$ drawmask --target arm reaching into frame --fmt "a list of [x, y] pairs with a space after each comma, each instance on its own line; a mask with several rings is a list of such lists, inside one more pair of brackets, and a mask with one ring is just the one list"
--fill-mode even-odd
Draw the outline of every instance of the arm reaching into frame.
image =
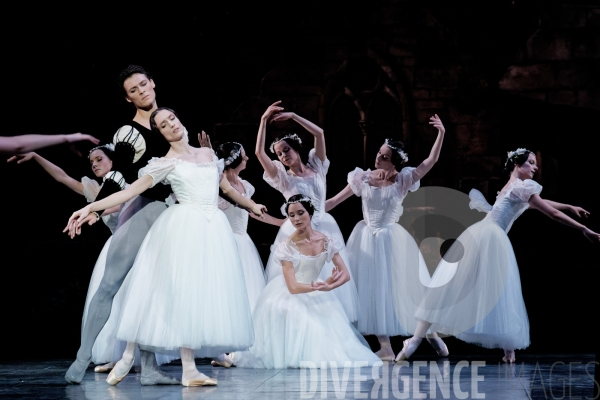
[[536, 209], [556, 221], [573, 228], [581, 231], [585, 237], [593, 243], [600, 243], [600, 234], [593, 231], [569, 217], [561, 211], [553, 207], [546, 201], [537, 194], [532, 194], [529, 200], [529, 204], [532, 209]]
[[48, 135], [34, 134], [30, 134], [6, 137], [4, 136], [0, 136], [0, 154], [18, 154], [30, 152], [35, 150], [60, 144], [68, 144], [83, 141], [90, 141], [95, 145], [99, 144], [100, 140], [90, 135], [79, 133], [75, 133], [71, 134]]
[[347, 199], [353, 195], [354, 195], [354, 193], [351, 188], [350, 184], [348, 184], [345, 188], [341, 190], [338, 194], [331, 198], [327, 200], [326, 201], [326, 207], [325, 211], [328, 212]]
[[219, 186], [225, 196], [229, 198], [258, 217], [261, 217], [263, 212], [268, 211], [264, 205], [258, 204], [251, 200], [245, 197], [234, 188], [230, 184], [225, 175], [223, 175]]
[[429, 124], [432, 125], [438, 129], [438, 135], [436, 140], [431, 150], [429, 157], [424, 160], [413, 172], [413, 178], [415, 181], [421, 179], [430, 171], [434, 164], [438, 161], [441, 150], [443, 140], [445, 132], [445, 129], [440, 118], [436, 114], [430, 118]]
[[58, 182], [63, 184], [75, 192], [81, 195], [84, 195], [84, 185], [80, 182], [67, 175], [64, 170], [34, 152], [29, 152], [27, 153], [14, 155], [7, 160], [7, 162], [11, 162], [15, 161], [19, 164], [32, 160], [36, 161], [42, 168]]
[[264, 114], [262, 115], [259, 127], [255, 150], [255, 154], [257, 157], [264, 170], [270, 178], [274, 178], [276, 176], [278, 171], [276, 166], [266, 153], [265, 149], [266, 131], [266, 126], [275, 114], [283, 110], [279, 105], [282, 101], [277, 101], [267, 108]]

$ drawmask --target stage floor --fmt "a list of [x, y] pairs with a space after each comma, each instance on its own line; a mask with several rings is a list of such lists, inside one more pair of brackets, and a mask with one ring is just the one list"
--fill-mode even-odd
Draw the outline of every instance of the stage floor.
[[[53, 360], [0, 363], [0, 398], [63, 399], [86, 399], [90, 400], [119, 399], [229, 399], [266, 400], [270, 399], [371, 398], [384, 399], [407, 398], [464, 399], [478, 398], [493, 399], [582, 399], [593, 397], [595, 359], [594, 354], [521, 356], [517, 353], [517, 363], [507, 368], [507, 364], [499, 363], [497, 358], [453, 355], [447, 358], [416, 358], [405, 366], [388, 363], [375, 369], [358, 365], [321, 368], [260, 370], [237, 368], [216, 368], [206, 364], [208, 360], [198, 360], [200, 370], [209, 376], [218, 378], [219, 384], [215, 387], [186, 388], [181, 386], [141, 386], [138, 373], [131, 372], [118, 386], [110, 386], [105, 381], [107, 374], [94, 373], [91, 366], [80, 385], [68, 385], [62, 378], [71, 360]], [[181, 377], [181, 366], [176, 362], [162, 367], [166, 372]]]

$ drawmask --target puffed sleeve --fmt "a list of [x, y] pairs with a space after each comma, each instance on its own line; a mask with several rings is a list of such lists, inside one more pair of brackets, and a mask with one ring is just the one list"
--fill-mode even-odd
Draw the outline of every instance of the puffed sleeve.
[[218, 200], [218, 207], [220, 210], [224, 210], [232, 206], [232, 204], [221, 197], [219, 197]]
[[405, 167], [398, 174], [396, 178], [396, 182], [398, 183], [398, 191], [399, 195], [403, 198], [407, 195], [409, 191], [416, 191], [420, 186], [420, 181], [413, 178], [413, 171], [417, 168], [411, 167]]
[[157, 183], [161, 182], [164, 184], [170, 184], [166, 176], [174, 169], [178, 162], [178, 160], [171, 158], [155, 158], [157, 157], [151, 159], [146, 167], [140, 169], [138, 173], [138, 179], [145, 175], [150, 175], [153, 180], [151, 187], [154, 187]]
[[308, 161], [311, 167], [324, 178], [328, 171], [330, 165], [330, 161], [326, 158], [324, 162], [316, 155], [316, 151], [314, 148], [310, 150], [308, 157]]
[[300, 262], [300, 255], [297, 249], [295, 249], [289, 239], [284, 241], [278, 245], [272, 245], [271, 250], [273, 253], [274, 258], [277, 263], [282, 264], [283, 261], [290, 261], [295, 268]]
[[355, 195], [360, 197], [362, 193], [362, 185], [369, 177], [370, 170], [365, 171], [357, 167], [354, 171], [351, 171], [348, 175], [347, 181]]
[[328, 239], [326, 243], [327, 257], [327, 262], [330, 262], [336, 254], [340, 252], [344, 247], [344, 243], [342, 243], [333, 237], [328, 237]]
[[277, 172], [276, 177], [270, 178], [266, 172], [263, 173], [263, 177], [264, 181], [274, 188], [281, 192], [283, 192], [287, 190], [289, 183], [289, 176], [285, 168], [281, 162], [276, 160], [272, 162], [277, 167]]
[[542, 186], [536, 182], [530, 179], [525, 180], [516, 182], [510, 193], [510, 200], [515, 201], [528, 202], [530, 198], [533, 194], [540, 194], [542, 190]]
[[109, 171], [103, 178], [103, 182], [102, 186], [106, 185], [109, 181], [110, 183], [111, 184], [116, 183], [120, 189], [121, 190], [125, 189], [126, 185], [125, 179], [122, 174], [118, 171]]
[[165, 200], [165, 205], [166, 203], [167, 207], [170, 207], [176, 204], [178, 200], [177, 199], [176, 195], [174, 193], [170, 193], [170, 194]]
[[247, 181], [245, 180], [241, 180], [243, 185], [244, 185], [246, 193], [246, 197], [249, 198], [250, 198], [254, 195], [255, 191], [255, 190], [254, 186]]
[[136, 163], [142, 156], [146, 149], [146, 143], [144, 138], [136, 128], [130, 125], [124, 125], [116, 132], [113, 138], [113, 142], [115, 145], [115, 152], [121, 154], [131, 163]]
[[94, 202], [99, 192], [101, 187], [98, 182], [94, 180], [87, 177], [83, 177], [81, 181], [83, 185], [84, 196], [88, 202]]
[[469, 207], [478, 211], [488, 213], [492, 210], [493, 206], [488, 203], [483, 194], [479, 191], [475, 189], [470, 189], [469, 196], [471, 200], [469, 204]]

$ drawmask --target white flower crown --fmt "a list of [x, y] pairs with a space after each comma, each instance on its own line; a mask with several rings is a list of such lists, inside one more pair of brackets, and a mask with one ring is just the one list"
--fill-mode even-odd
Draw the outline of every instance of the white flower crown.
[[115, 147], [113, 143], [110, 143], [98, 146], [97, 146], [91, 149], [88, 154], [88, 159], [89, 157], [93, 151], [101, 149], [107, 149], [110, 151], [114, 151], [115, 149]]
[[304, 194], [301, 198], [291, 201], [287, 201], [282, 205], [280, 209], [282, 214], [286, 217], [288, 217], [286, 210], [288, 205], [300, 202], [307, 202], [312, 206], [315, 211], [317, 211], [311, 198], [305, 195]]
[[390, 139], [385, 139], [385, 144], [389, 147], [394, 150], [399, 154], [405, 164], [406, 163], [408, 162], [408, 157], [406, 153], [401, 149], [397, 147], [392, 145]]
[[505, 166], [507, 166], [508, 162], [512, 159], [527, 152], [532, 152], [525, 148], [519, 148], [516, 150], [507, 152], [507, 159], [505, 163]]
[[[227, 166], [231, 164], [236, 158], [240, 156], [241, 152], [242, 145], [236, 142], [231, 142], [241, 147], [236, 151], [237, 150], [231, 150], [230, 153], [229, 157], [228, 157], [224, 160], [224, 164]], [[221, 145], [220, 147], [222, 150], [223, 145]]]
[[296, 133], [292, 134], [288, 134], [279, 139], [279, 140], [272, 142], [269, 149], [271, 153], [275, 153], [274, 149], [274, 145], [286, 139], [291, 139], [297, 141], [301, 146], [302, 142], [301, 140]]

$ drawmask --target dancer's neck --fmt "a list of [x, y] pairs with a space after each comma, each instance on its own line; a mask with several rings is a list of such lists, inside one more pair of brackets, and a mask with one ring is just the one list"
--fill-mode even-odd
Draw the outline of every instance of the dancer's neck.
[[151, 128], [150, 121], [150, 117], [152, 113], [153, 112], [158, 108], [155, 100], [152, 104], [152, 106], [146, 109], [138, 108], [136, 109], [136, 113], [133, 119], [136, 122], [150, 130]]

